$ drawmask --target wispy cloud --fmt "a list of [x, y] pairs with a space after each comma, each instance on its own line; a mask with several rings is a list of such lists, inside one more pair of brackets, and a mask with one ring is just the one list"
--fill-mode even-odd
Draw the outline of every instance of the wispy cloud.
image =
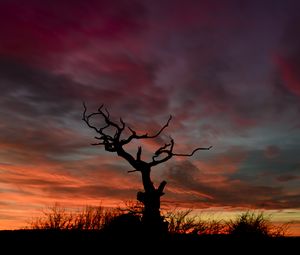
[[[0, 4], [0, 110], [0, 177], [1, 207], [0, 216], [20, 219], [22, 210], [28, 212], [33, 209], [57, 200], [74, 205], [101, 200], [110, 205], [127, 198], [135, 198], [135, 192], [142, 189], [138, 173], [126, 174], [131, 169], [125, 161], [99, 147], [90, 146], [95, 134], [82, 123], [82, 101], [86, 102], [89, 111], [95, 111], [100, 104], [105, 104], [114, 119], [123, 118], [129, 126], [140, 132], [156, 132], [172, 113], [173, 118], [168, 128], [159, 139], [142, 143], [145, 157], [151, 157], [151, 153], [165, 143], [171, 135], [175, 140], [175, 152], [189, 152], [198, 146], [213, 146], [212, 150], [198, 153], [186, 161], [179, 158], [172, 159], [168, 164], [153, 169], [153, 177], [156, 185], [164, 177], [168, 182], [164, 203], [174, 204], [178, 202], [187, 207], [243, 207], [275, 209], [280, 208], [299, 208], [299, 114], [300, 110], [299, 89], [299, 29], [298, 1], [285, 2], [253, 1], [246, 3], [235, 1], [171, 1], [105, 1], [27, 1], [26, 5], [20, 0], [2, 0]], [[139, 143], [134, 143], [129, 149], [135, 153]]]

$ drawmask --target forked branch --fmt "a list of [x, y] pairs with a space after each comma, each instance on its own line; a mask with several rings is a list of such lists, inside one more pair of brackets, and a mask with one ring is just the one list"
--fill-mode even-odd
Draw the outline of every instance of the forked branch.
[[[95, 137], [99, 142], [91, 144], [94, 145], [103, 145], [105, 149], [110, 152], [117, 152], [118, 155], [126, 160], [133, 166], [135, 170], [127, 171], [130, 172], [140, 171], [141, 164], [148, 165], [150, 168], [166, 161], [175, 156], [190, 157], [194, 155], [196, 151], [203, 150], [209, 150], [212, 146], [206, 148], [199, 147], [195, 149], [190, 153], [185, 154], [183, 153], [173, 153], [174, 145], [174, 141], [170, 136], [170, 142], [165, 144], [155, 151], [151, 162], [146, 162], [142, 160], [142, 147], [138, 147], [138, 150], [135, 157], [130, 154], [131, 153], [126, 152], [123, 146], [129, 143], [134, 139], [149, 139], [158, 137], [169, 125], [169, 124], [173, 116], [170, 116], [166, 123], [153, 135], [149, 135], [148, 133], [142, 134], [138, 134], [135, 130], [128, 126], [126, 124], [120, 117], [119, 123], [115, 122], [110, 119], [109, 111], [105, 108], [103, 109], [103, 104], [99, 107], [97, 112], [87, 114], [87, 106], [83, 103], [84, 110], [82, 118], [87, 125], [94, 130], [100, 135]], [[104, 125], [101, 127], [97, 127], [91, 123], [91, 119], [97, 116], [101, 116], [104, 120]], [[130, 130], [131, 134], [126, 139], [121, 139], [121, 136], [126, 127]], [[112, 126], [115, 130], [114, 136], [104, 131]]]
[[135, 130], [128, 126], [128, 128], [131, 132], [131, 134], [128, 138], [121, 141], [123, 145], [130, 143], [133, 139], [146, 139], [155, 138], [159, 136], [163, 131], [166, 127], [167, 128], [172, 118], [171, 114], [168, 120], [165, 125], [161, 127], [162, 128], [153, 135], [148, 135], [148, 133], [142, 134], [141, 135], [137, 134]]
[[[154, 154], [154, 155], [152, 158], [152, 162], [150, 162], [150, 165], [153, 166], [157, 165], [164, 162], [168, 160], [174, 156], [190, 157], [193, 156], [196, 151], [203, 150], [208, 150], [212, 148], [212, 146], [208, 147], [199, 147], [195, 149], [190, 153], [186, 154], [180, 153], [174, 153], [173, 151], [174, 145], [174, 141], [171, 137], [170, 143], [166, 144], [158, 149]], [[164, 157], [160, 157], [163, 155], [165, 155]]]

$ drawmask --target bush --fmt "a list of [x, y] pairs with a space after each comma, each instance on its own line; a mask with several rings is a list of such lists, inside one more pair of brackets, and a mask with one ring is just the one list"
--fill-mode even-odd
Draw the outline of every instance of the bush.
[[259, 213], [247, 211], [247, 212], [241, 214], [234, 220], [228, 222], [228, 233], [235, 236], [246, 237], [273, 237], [284, 236], [289, 225], [285, 224], [277, 226], [273, 224], [270, 220], [271, 216], [266, 216], [263, 212], [259, 212]]
[[100, 230], [104, 228], [104, 226], [109, 225], [112, 219], [121, 214], [117, 209], [106, 209], [101, 206], [94, 207], [90, 206], [86, 206], [83, 210], [76, 213], [68, 212], [65, 208], [61, 207], [57, 204], [55, 204], [43, 211], [43, 216], [36, 219], [29, 224], [32, 229], [70, 230]]
[[57, 204], [57, 203], [43, 211], [43, 216], [36, 219], [30, 223], [32, 229], [51, 229], [55, 230], [68, 229], [72, 228], [72, 222], [73, 218], [71, 214], [67, 213], [65, 209], [61, 207]]
[[166, 213], [164, 217], [168, 224], [168, 229], [169, 233], [192, 234], [203, 235], [222, 234], [225, 232], [226, 224], [222, 220], [216, 221], [218, 220], [203, 220], [200, 216], [196, 215], [191, 216], [192, 210], [190, 209], [186, 210], [174, 210]]
[[[125, 202], [125, 208], [106, 209], [106, 208], [99, 206], [96, 207], [88, 206], [82, 210], [75, 213], [70, 212], [56, 204], [48, 208], [43, 212], [43, 216], [36, 219], [30, 223], [31, 229], [66, 230], [102, 230], [108, 233], [124, 234], [128, 233], [133, 234], [138, 234], [149, 230], [142, 223], [142, 208], [141, 204], [132, 202]], [[228, 221], [218, 220], [204, 220], [198, 215], [191, 215], [192, 210], [174, 210], [163, 213], [162, 222], [165, 222], [164, 229], [167, 228], [167, 232], [173, 234], [183, 234], [206, 235], [227, 234], [242, 237], [274, 237], [285, 236], [288, 229], [288, 224], [276, 225], [271, 222], [270, 217], [261, 212], [259, 213], [249, 211], [241, 214], [236, 219]]]
[[110, 222], [103, 227], [103, 231], [104, 230], [106, 234], [115, 235], [120, 235], [124, 237], [124, 238], [130, 236], [137, 236], [142, 233], [142, 225], [140, 217], [136, 215], [129, 213], [125, 213], [123, 214], [122, 214], [112, 218]]

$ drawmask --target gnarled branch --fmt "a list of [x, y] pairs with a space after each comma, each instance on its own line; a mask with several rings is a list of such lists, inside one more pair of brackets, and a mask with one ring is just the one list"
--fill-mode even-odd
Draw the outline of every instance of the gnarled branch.
[[[109, 111], [105, 108], [103, 109], [103, 104], [99, 107], [97, 112], [87, 114], [87, 107], [83, 102], [84, 110], [82, 118], [86, 124], [100, 135], [94, 138], [100, 141], [91, 145], [103, 145], [106, 151], [113, 152], [117, 152], [118, 156], [122, 157], [126, 160], [133, 166], [135, 170], [127, 172], [143, 171], [139, 168], [147, 166], [150, 168], [159, 164], [165, 162], [175, 156], [192, 157], [198, 150], [209, 150], [212, 146], [205, 148], [200, 147], [195, 149], [190, 153], [185, 154], [183, 153], [173, 153], [174, 145], [174, 141], [170, 136], [170, 142], [165, 144], [155, 151], [151, 162], [146, 162], [142, 160], [142, 147], [139, 146], [135, 157], [130, 154], [131, 153], [126, 152], [123, 146], [129, 143], [134, 139], [149, 139], [158, 137], [168, 126], [172, 118], [171, 114], [167, 121], [155, 134], [151, 135], [147, 133], [143, 134], [138, 134], [135, 130], [130, 127], [120, 118], [120, 123], [113, 122], [110, 118]], [[99, 116], [103, 117], [105, 123], [101, 128], [97, 127], [90, 122], [92, 118], [99, 115]], [[121, 135], [126, 127], [130, 130], [131, 134], [128, 138], [121, 140]], [[116, 131], [114, 135], [112, 136], [106, 133], [105, 134], [105, 130], [110, 127], [114, 127]]]
[[[111, 126], [115, 128], [116, 128], [116, 133], [114, 137], [116, 137], [116, 135], [121, 135], [121, 133], [124, 129], [125, 127], [125, 123], [120, 119], [122, 126], [121, 126], [114, 122], [110, 120], [110, 115], [107, 109], [105, 107], [105, 112], [102, 111], [103, 105], [102, 105], [99, 107], [97, 112], [92, 112], [94, 113], [87, 114], [87, 108], [85, 104], [86, 103], [83, 103], [84, 109], [82, 120], [91, 128], [93, 129], [98, 133], [105, 137], [110, 139], [111, 140], [114, 138], [109, 135], [104, 133], [104, 130], [109, 127]], [[98, 128], [90, 123], [90, 119], [96, 116], [99, 115], [103, 117], [105, 122], [105, 125], [102, 127]]]
[[[156, 189], [150, 177], [152, 167], [164, 162], [170, 159], [174, 156], [184, 156], [189, 157], [194, 155], [199, 150], [208, 150], [212, 147], [204, 148], [200, 147], [195, 149], [190, 153], [185, 154], [183, 153], [173, 153], [174, 145], [174, 141], [170, 136], [170, 142], [163, 145], [155, 151], [151, 162], [142, 161], [142, 147], [139, 146], [135, 156], [134, 155], [126, 151], [124, 147], [134, 139], [149, 139], [158, 137], [168, 126], [173, 116], [170, 116], [168, 120], [155, 134], [151, 135], [147, 133], [143, 134], [138, 134], [135, 130], [130, 127], [120, 118], [119, 122], [115, 122], [110, 119], [109, 111], [101, 105], [96, 112], [87, 114], [87, 109], [85, 104], [83, 102], [84, 109], [82, 118], [85, 123], [98, 134], [95, 138], [98, 141], [92, 145], [103, 145], [106, 151], [112, 152], [116, 152], [118, 156], [126, 160], [133, 168], [133, 170], [129, 170], [128, 173], [137, 172], [141, 172], [143, 186], [144, 188], [144, 192], [137, 192], [137, 200], [144, 204], [143, 219], [148, 225], [150, 223], [156, 226], [161, 226], [160, 213], [160, 198], [164, 193], [164, 189], [167, 183], [166, 181], [162, 181]], [[91, 123], [91, 121], [95, 116], [99, 116], [104, 119], [104, 123], [100, 128]], [[126, 127], [132, 133], [126, 138], [121, 138], [121, 136]], [[109, 128], [112, 128], [115, 132], [114, 134], [108, 133]]]
[[187, 154], [177, 153], [173, 153], [173, 156], [180, 156], [189, 157], [193, 156], [196, 151], [203, 150], [209, 150], [213, 147], [211, 146], [207, 147], [201, 147], [194, 149], [191, 153]]
[[136, 172], [140, 170], [128, 170], [130, 171], [126, 171], [129, 173]]
[[[171, 139], [170, 143], [166, 144], [158, 149], [154, 154], [154, 155], [152, 158], [152, 162], [148, 163], [152, 166], [155, 166], [168, 160], [174, 156], [178, 156], [189, 157], [193, 156], [196, 151], [201, 150], [208, 150], [212, 148], [212, 146], [208, 147], [199, 147], [193, 150], [191, 153], [187, 154], [179, 153], [174, 153], [173, 151], [174, 145], [174, 141], [171, 137]], [[166, 156], [162, 158], [157, 160], [162, 154], [165, 154]]]
[[172, 118], [171, 114], [168, 120], [165, 125], [161, 127], [161, 129], [157, 131], [158, 132], [153, 135], [148, 135], [148, 133], [144, 134], [138, 135], [135, 130], [128, 126], [128, 128], [131, 132], [131, 135], [126, 139], [124, 139], [120, 142], [124, 145], [129, 143], [134, 139], [149, 139], [158, 137], [163, 131], [166, 127], [167, 128]]

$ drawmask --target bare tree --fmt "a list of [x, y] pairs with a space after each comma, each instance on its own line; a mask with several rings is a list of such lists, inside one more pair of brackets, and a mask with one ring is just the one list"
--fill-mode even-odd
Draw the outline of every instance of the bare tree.
[[[160, 197], [164, 195], [164, 189], [167, 183], [166, 181], [162, 181], [156, 189], [150, 178], [151, 168], [169, 160], [174, 156], [189, 157], [193, 156], [196, 151], [203, 150], [209, 150], [212, 146], [205, 148], [200, 147], [195, 149], [190, 153], [186, 154], [174, 152], [174, 141], [170, 136], [170, 142], [165, 144], [155, 151], [150, 162], [142, 161], [142, 146], [138, 147], [136, 155], [131, 154], [123, 147], [134, 140], [145, 139], [153, 139], [159, 136], [168, 126], [172, 118], [171, 115], [165, 125], [160, 128], [155, 134], [151, 135], [147, 133], [142, 134], [138, 134], [135, 130], [130, 127], [120, 118], [119, 122], [112, 121], [109, 113], [106, 107], [103, 111], [103, 104], [98, 109], [98, 111], [88, 114], [87, 109], [85, 104], [83, 104], [84, 108], [83, 115], [83, 121], [98, 134], [95, 138], [99, 141], [91, 145], [97, 145], [104, 146], [105, 150], [109, 152], [115, 152], [119, 156], [123, 158], [132, 166], [134, 170], [128, 171], [129, 173], [134, 172], [140, 172], [142, 176], [142, 181], [144, 189], [144, 192], [137, 192], [137, 200], [144, 204], [143, 221], [147, 226], [152, 226], [153, 229], [157, 229], [161, 224], [162, 222], [160, 214]], [[91, 120], [99, 115], [104, 121], [104, 125], [100, 127], [94, 125]], [[127, 128], [130, 134], [125, 138], [125, 129]]]

